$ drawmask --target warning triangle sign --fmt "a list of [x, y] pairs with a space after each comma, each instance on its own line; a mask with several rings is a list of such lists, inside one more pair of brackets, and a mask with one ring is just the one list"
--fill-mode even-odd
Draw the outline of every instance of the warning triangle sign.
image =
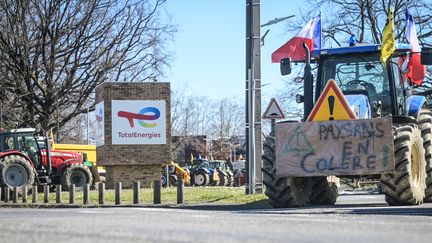
[[262, 118], [265, 119], [281, 119], [285, 118], [283, 112], [275, 98], [272, 98], [264, 113]]
[[306, 121], [315, 121], [338, 120], [345, 120], [356, 119], [356, 117], [349, 105], [343, 94], [334, 80], [330, 79], [321, 94]]

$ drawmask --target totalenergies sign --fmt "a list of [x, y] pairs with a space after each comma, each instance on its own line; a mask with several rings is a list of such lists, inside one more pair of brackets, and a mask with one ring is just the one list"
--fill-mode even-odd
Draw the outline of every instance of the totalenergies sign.
[[112, 100], [112, 144], [166, 144], [166, 119], [165, 100]]

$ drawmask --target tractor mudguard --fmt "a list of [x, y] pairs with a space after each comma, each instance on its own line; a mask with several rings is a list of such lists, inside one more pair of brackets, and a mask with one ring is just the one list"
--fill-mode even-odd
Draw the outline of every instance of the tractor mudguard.
[[54, 168], [56, 169], [56, 173], [55, 175], [60, 177], [63, 173], [66, 168], [72, 164], [80, 163], [79, 159], [75, 158], [71, 158], [71, 159], [66, 160], [61, 164], [59, 168]]
[[212, 175], [213, 173], [213, 171], [209, 169], [205, 168], [201, 168], [198, 170], [202, 170], [203, 171], [207, 174]]
[[426, 99], [424, 96], [416, 95], [413, 95], [409, 96], [407, 104], [407, 109], [406, 109], [408, 114], [406, 115], [411, 116], [412, 116], [417, 119], [419, 112], [423, 106], [426, 101]]
[[32, 167], [34, 168], [34, 164], [33, 162], [27, 155], [16, 150], [12, 151], [2, 152], [0, 158], [0, 159], [4, 157], [12, 155], [16, 155], [22, 157], [29, 162]]

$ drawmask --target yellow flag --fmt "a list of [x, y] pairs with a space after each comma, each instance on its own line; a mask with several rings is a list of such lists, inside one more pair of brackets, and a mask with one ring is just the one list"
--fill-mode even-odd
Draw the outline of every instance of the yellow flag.
[[393, 16], [393, 10], [391, 9], [388, 14], [387, 21], [387, 22], [384, 28], [382, 36], [381, 57], [381, 62], [385, 65], [387, 61], [394, 51], [395, 49], [394, 25]]

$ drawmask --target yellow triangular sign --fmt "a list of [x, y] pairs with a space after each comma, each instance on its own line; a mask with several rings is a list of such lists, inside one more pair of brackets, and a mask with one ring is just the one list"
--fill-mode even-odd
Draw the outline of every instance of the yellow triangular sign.
[[307, 121], [316, 121], [339, 120], [345, 120], [356, 119], [356, 117], [349, 105], [343, 94], [334, 80], [330, 79], [324, 89], [317, 101], [310, 114], [307, 119]]
[[269, 104], [264, 113], [262, 118], [265, 119], [281, 119], [285, 118], [284, 114], [277, 101], [275, 98], [272, 98]]

